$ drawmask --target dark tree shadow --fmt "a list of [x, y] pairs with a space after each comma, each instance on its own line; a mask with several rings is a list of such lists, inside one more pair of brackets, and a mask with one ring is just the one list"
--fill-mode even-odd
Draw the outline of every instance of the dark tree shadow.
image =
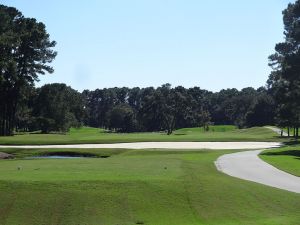
[[[286, 151], [270, 152], [266, 152], [262, 153], [262, 155], [271, 156], [291, 156], [300, 157], [300, 150], [288, 150]], [[296, 158], [299, 159], [300, 159], [300, 158]]]
[[291, 141], [284, 143], [284, 145], [291, 146], [292, 146], [300, 144], [300, 142], [297, 140], [293, 140], [295, 141]]

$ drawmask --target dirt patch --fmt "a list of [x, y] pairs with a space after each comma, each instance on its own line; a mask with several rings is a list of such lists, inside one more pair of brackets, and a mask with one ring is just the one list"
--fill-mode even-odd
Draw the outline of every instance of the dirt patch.
[[0, 153], [0, 160], [3, 159], [11, 159], [15, 157], [13, 155], [1, 152]]

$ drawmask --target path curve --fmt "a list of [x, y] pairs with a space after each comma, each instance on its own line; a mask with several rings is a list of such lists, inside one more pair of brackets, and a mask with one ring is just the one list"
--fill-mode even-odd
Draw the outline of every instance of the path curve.
[[29, 148], [33, 149], [42, 148], [56, 148], [54, 149], [63, 148], [95, 148], [102, 149], [100, 148], [119, 149], [201, 149], [220, 150], [233, 149], [231, 150], [244, 149], [255, 149], [272, 148], [281, 146], [281, 143], [275, 142], [138, 142], [134, 143], [125, 143], [103, 144], [83, 144], [61, 145], [22, 145], [18, 146], [8, 145], [1, 145], [0, 148]]
[[256, 150], [254, 151], [250, 151], [240, 152], [229, 154], [224, 155], [218, 158], [215, 164], [218, 170], [222, 172], [231, 176], [259, 183], [273, 187], [293, 192], [300, 193], [300, 177], [294, 176], [278, 169], [265, 162], [257, 156], [264, 150]]
[[279, 135], [281, 135], [281, 131], [282, 132], [282, 136], [287, 137], [288, 135], [288, 133], [279, 128], [275, 127], [267, 126], [264, 127], [270, 129]]

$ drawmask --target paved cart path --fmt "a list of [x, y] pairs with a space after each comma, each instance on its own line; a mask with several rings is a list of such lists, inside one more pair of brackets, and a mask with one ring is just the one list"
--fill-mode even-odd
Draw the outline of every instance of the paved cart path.
[[229, 154], [224, 155], [218, 158], [215, 163], [218, 170], [231, 176], [247, 180], [252, 181], [266, 185], [293, 192], [300, 193], [300, 177], [295, 176], [280, 170], [265, 162], [257, 156], [264, 150], [256, 150], [254, 151], [250, 151], [240, 152]]
[[[218, 170], [224, 173], [234, 177], [259, 183], [270, 186], [289, 191], [293, 192], [300, 193], [300, 177], [295, 176], [280, 170], [267, 163], [261, 159], [257, 156], [264, 150], [256, 150], [254, 151], [240, 152], [229, 154], [224, 155], [218, 158], [215, 164]], [[281, 134], [281, 129], [274, 127], [265, 127], [272, 130], [279, 135]], [[287, 132], [283, 132], [283, 136], [288, 136]]]
[[267, 126], [265, 128], [271, 129], [273, 131], [279, 135], [281, 135], [281, 131], [282, 132], [282, 136], [287, 137], [288, 135], [288, 133], [279, 128], [275, 127]]

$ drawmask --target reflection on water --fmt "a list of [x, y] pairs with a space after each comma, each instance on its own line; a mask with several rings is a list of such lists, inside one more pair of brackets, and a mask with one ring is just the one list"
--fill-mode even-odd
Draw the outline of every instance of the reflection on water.
[[39, 156], [27, 157], [24, 159], [72, 159], [85, 158], [87, 157], [73, 156], [62, 156], [56, 155], [53, 155], [49, 156]]

